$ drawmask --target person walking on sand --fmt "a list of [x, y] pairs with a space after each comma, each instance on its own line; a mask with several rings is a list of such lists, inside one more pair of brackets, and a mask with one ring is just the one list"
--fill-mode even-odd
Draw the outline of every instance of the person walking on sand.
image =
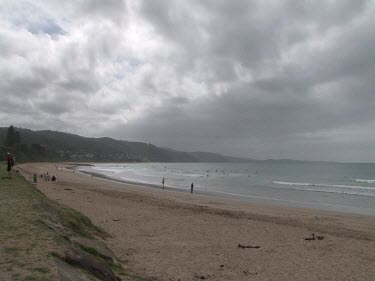
[[164, 189], [165, 179], [163, 176], [162, 181], [162, 189]]
[[193, 194], [194, 185], [195, 184], [191, 183], [191, 188], [190, 193]]
[[11, 172], [13, 165], [14, 167], [14, 162], [13, 157], [8, 151], [7, 156], [7, 166], [8, 178], [11, 179], [12, 177]]

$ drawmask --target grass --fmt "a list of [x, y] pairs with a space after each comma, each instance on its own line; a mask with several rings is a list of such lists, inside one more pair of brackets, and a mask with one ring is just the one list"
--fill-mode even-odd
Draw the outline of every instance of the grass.
[[21, 176], [13, 172], [12, 179], [8, 179], [5, 165], [0, 165], [0, 221], [1, 225], [0, 232], [0, 253], [1, 257], [0, 270], [0, 280], [52, 280], [48, 267], [56, 266], [54, 262], [48, 255], [49, 248], [60, 248], [54, 241], [55, 234], [48, 231], [38, 223], [41, 213], [34, 207], [46, 199], [41, 194]]
[[[5, 166], [0, 164], [0, 238], [0, 280], [37, 281], [57, 280], [55, 260], [62, 257], [65, 250], [76, 247], [80, 247], [89, 254], [103, 259], [116, 275], [121, 276], [126, 280], [145, 281], [145, 279], [130, 273], [123, 268], [121, 264], [116, 264], [107, 259], [103, 258], [95, 248], [78, 246], [70, 239], [70, 235], [93, 239], [99, 238], [106, 239], [110, 237], [104, 230], [92, 223], [90, 219], [77, 211], [61, 205], [49, 199], [21, 176], [14, 173], [12, 179], [7, 178]], [[62, 225], [73, 234], [61, 233], [57, 230], [53, 230], [46, 224], [46, 220], [58, 225]]]
[[48, 268], [40, 267], [36, 267], [38, 268], [34, 268], [33, 271], [45, 274], [50, 273], [50, 269]]
[[115, 264], [112, 262], [108, 262], [107, 260], [107, 263], [113, 271], [114, 272], [118, 274], [118, 275], [125, 276], [129, 278], [131, 278], [131, 280], [138, 281], [147, 281], [147, 279], [141, 277], [130, 273], [126, 270], [119, 264]]
[[112, 271], [118, 275], [125, 276], [129, 279], [136, 281], [146, 281], [148, 280], [141, 277], [130, 273], [125, 269], [124, 269], [122, 265], [120, 264], [115, 263], [110, 260], [103, 258], [103, 256], [94, 248], [80, 245], [81, 249], [88, 253], [100, 258], [105, 262], [106, 262], [108, 266], [112, 269]]
[[91, 254], [95, 256], [101, 257], [101, 256], [95, 248], [90, 247], [86, 247], [81, 245], [80, 247], [86, 252]]
[[81, 237], [93, 239], [93, 238], [98, 237], [105, 239], [111, 236], [99, 227], [93, 224], [90, 219], [78, 212], [72, 209], [66, 207], [60, 206], [57, 210], [59, 215], [59, 219], [62, 225], [70, 229]]
[[41, 277], [39, 276], [29, 275], [27, 276], [22, 280], [27, 281], [50, 281], [51, 279], [47, 277], [41, 276]]
[[29, 276], [26, 276], [24, 280], [27, 281], [37, 281], [38, 280], [37, 277], [28, 275]]
[[15, 247], [6, 247], [5, 246], [4, 251], [6, 254], [11, 254], [16, 255], [18, 253], [19, 249]]

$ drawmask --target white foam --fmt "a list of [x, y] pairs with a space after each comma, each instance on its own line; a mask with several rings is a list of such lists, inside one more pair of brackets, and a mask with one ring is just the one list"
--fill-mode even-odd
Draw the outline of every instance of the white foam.
[[301, 203], [309, 205], [319, 205], [332, 206], [349, 207], [346, 205], [338, 204], [320, 203], [311, 202], [294, 200], [289, 200], [277, 198], [269, 197], [258, 196], [246, 195], [239, 194], [235, 193], [219, 191], [215, 191], [215, 193], [219, 193], [229, 195], [241, 197], [251, 198], [268, 200], [284, 202], [297, 203]]
[[361, 189], [375, 191], [375, 188], [371, 187], [361, 186], [340, 185], [322, 184], [304, 183], [285, 182], [273, 181], [273, 183], [282, 185], [301, 186], [310, 186], [327, 187], [340, 188], [357, 189]]
[[356, 179], [355, 181], [359, 183], [375, 183], [375, 180], [360, 179]]
[[[332, 188], [331, 190], [324, 189], [296, 188], [292, 188], [290, 189], [297, 190], [306, 191], [319, 192], [334, 193], [338, 193], [354, 195], [358, 195], [375, 196], [375, 188], [368, 187], [362, 186], [355, 186], [341, 185], [321, 184], [305, 183], [287, 182], [273, 181], [274, 184], [293, 186], [309, 186]], [[367, 192], [374, 192], [374, 194], [370, 194]]]
[[314, 184], [310, 183], [301, 183], [289, 182], [273, 181], [273, 183], [282, 185], [301, 186], [311, 186]]

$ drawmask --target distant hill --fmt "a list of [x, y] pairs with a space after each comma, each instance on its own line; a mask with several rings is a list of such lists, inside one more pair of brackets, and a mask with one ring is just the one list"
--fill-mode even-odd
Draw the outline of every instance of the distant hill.
[[[165, 148], [158, 147], [152, 144], [139, 142], [132, 142], [112, 139], [107, 137], [97, 138], [88, 138], [73, 134], [47, 130], [39, 131], [34, 131], [29, 129], [17, 128], [15, 129], [20, 132], [21, 138], [21, 144], [11, 150], [17, 157], [18, 161], [86, 161], [117, 162], [128, 161], [135, 162], [249, 162], [253, 159], [237, 158], [213, 153], [203, 152], [186, 152]], [[0, 127], [0, 144], [3, 145], [7, 132], [7, 128]], [[0, 147], [0, 153], [4, 153], [10, 148]]]

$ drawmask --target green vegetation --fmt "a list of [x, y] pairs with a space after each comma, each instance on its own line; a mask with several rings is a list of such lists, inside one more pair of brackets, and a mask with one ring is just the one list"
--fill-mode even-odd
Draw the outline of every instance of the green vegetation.
[[19, 250], [18, 248], [14, 247], [6, 247], [5, 249], [4, 247], [4, 252], [8, 254], [11, 254], [16, 255]]
[[93, 224], [90, 219], [73, 209], [61, 206], [57, 206], [56, 209], [59, 216], [59, 220], [62, 225], [67, 228], [72, 230], [75, 233], [82, 237], [89, 238], [93, 238], [98, 237], [105, 238], [111, 237], [99, 227]]
[[90, 255], [94, 256], [105, 264], [108, 269], [124, 280], [145, 280], [126, 271], [122, 265], [104, 257], [95, 247], [82, 246], [75, 241], [74, 237], [83, 237], [95, 245], [102, 245], [96, 238], [106, 239], [110, 236], [100, 228], [94, 225], [87, 217], [76, 211], [48, 199], [32, 185], [19, 175], [14, 174], [12, 179], [6, 178], [6, 166], [0, 164], [0, 221], [1, 225], [0, 232], [0, 280], [14, 280], [18, 281], [33, 280], [41, 281], [56, 280], [57, 271], [61, 269], [56, 261], [66, 265], [61, 268], [68, 268], [81, 274], [89, 276], [95, 275], [96, 270], [88, 271], [87, 267], [74, 263], [74, 267], [66, 263], [65, 252], [78, 253], [83, 250]]
[[131, 142], [104, 137], [100, 138], [88, 138], [72, 134], [46, 130], [44, 131], [33, 131], [28, 129], [14, 128], [12, 126], [8, 128], [0, 128], [0, 156], [10, 152], [15, 155], [17, 162], [44, 161], [56, 162], [57, 161], [74, 161], [127, 162], [244, 162], [250, 160], [224, 156], [218, 154], [201, 152], [183, 152], [165, 148], [161, 148], [149, 143], [135, 142]]
[[41, 267], [36, 267], [38, 268], [34, 268], [33, 271], [39, 272], [45, 274], [50, 273], [50, 269]]
[[99, 252], [94, 248], [92, 247], [81, 246], [82, 249], [88, 253], [89, 253], [96, 256], [100, 256]]
[[29, 275], [25, 277], [24, 281], [47, 281], [52, 280], [46, 277], [43, 277], [31, 275]]
[[[0, 280], [53, 280], [52, 276], [48, 268], [54, 266], [54, 261], [48, 257], [49, 248], [53, 247], [60, 248], [54, 241], [54, 234], [46, 231], [38, 222], [40, 218], [40, 213], [34, 208], [45, 198], [38, 192], [20, 176], [14, 175], [12, 179], [6, 179], [6, 167], [0, 164], [0, 196], [1, 200], [0, 209], [0, 219], [1, 223], [0, 236], [0, 256], [2, 256], [0, 264]], [[41, 264], [45, 270], [41, 270]]]
[[126, 281], [127, 280], [142, 281], [147, 281], [147, 279], [140, 277], [136, 275], [130, 273], [125, 270], [120, 264], [116, 264], [111, 262], [108, 262], [109, 265], [112, 270], [117, 274], [121, 276], [127, 277]]

